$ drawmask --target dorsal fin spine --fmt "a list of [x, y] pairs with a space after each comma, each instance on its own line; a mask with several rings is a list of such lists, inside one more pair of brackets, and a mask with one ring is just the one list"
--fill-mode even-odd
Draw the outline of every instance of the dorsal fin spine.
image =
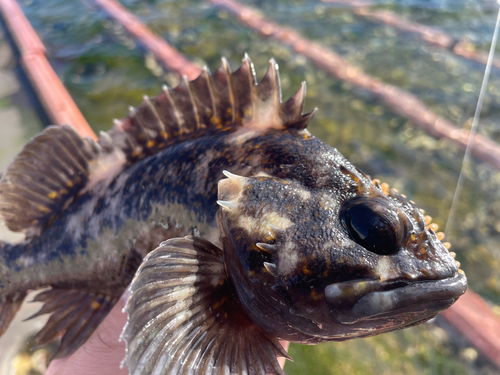
[[215, 94], [213, 79], [207, 66], [204, 66], [203, 70], [201, 75], [206, 83], [207, 89], [209, 93], [211, 106], [211, 124], [217, 128], [220, 127], [221, 122], [220, 117], [218, 105], [218, 99]]
[[[253, 120], [257, 115], [258, 105], [256, 101], [257, 87], [257, 80], [254, 67], [252, 62], [249, 56], [246, 53], [240, 69], [245, 76], [248, 80], [249, 95], [249, 99], [251, 104], [251, 112], [250, 116]], [[245, 108], [246, 104], [238, 102], [239, 107], [237, 113], [241, 115], [243, 114], [242, 119], [241, 117], [240, 122], [243, 122], [243, 119], [248, 116], [245, 112]], [[242, 86], [237, 88], [243, 91], [246, 89], [245, 85], [240, 85]]]
[[[140, 106], [138, 110], [135, 110], [135, 119], [140, 125], [144, 134], [144, 139], [141, 145], [142, 149], [151, 149], [157, 145], [158, 138], [165, 134], [164, 129], [163, 123], [159, 117], [150, 100], [148, 96], [144, 96], [143, 102]], [[146, 155], [151, 153], [149, 150], [144, 153]]]
[[140, 131], [138, 135], [137, 136], [138, 140], [142, 147], [143, 147], [148, 143], [150, 139], [150, 135], [148, 133], [146, 126], [143, 125], [141, 120], [137, 114], [137, 110], [133, 106], [129, 106], [129, 114], [128, 118], [130, 123], [133, 124], [137, 124], [140, 129]]
[[113, 141], [109, 134], [106, 132], [102, 131], [101, 130], [99, 139], [100, 143], [107, 143], [107, 145], [111, 146], [113, 145]]
[[174, 130], [173, 135], [175, 137], [176, 137], [183, 134], [184, 130], [183, 121], [179, 112], [174, 103], [170, 94], [170, 90], [165, 84], [163, 87], [163, 92], [165, 95], [168, 102], [172, 109], [173, 115], [174, 113], [174, 119], [176, 120], [176, 124], [177, 129]]
[[191, 83], [189, 79], [185, 74], [182, 78], [184, 83], [186, 92], [187, 92], [192, 109], [195, 122], [195, 124], [194, 129], [197, 130], [202, 129], [206, 126], [200, 122], [200, 115], [199, 115], [197, 106], [194, 99], [192, 90], [191, 89]]
[[[124, 134], [125, 136], [123, 140], [124, 144], [124, 151], [129, 150], [129, 152], [127, 153], [133, 154], [137, 149], [139, 147], [132, 137], [129, 133], [125, 131], [123, 124], [123, 121], [119, 120], [117, 120], [113, 123], [118, 127], [112, 129], [111, 132], [116, 131], [120, 132], [120, 134]], [[110, 133], [105, 132], [106, 136], [110, 138], [111, 141]], [[100, 143], [96, 143], [99, 147], [100, 147]]]
[[249, 71], [249, 76], [251, 79], [250, 85], [256, 86], [258, 83], [257, 77], [254, 65], [251, 59], [248, 54], [245, 51], [243, 61], [244, 63], [245, 61], [248, 63]]
[[235, 119], [235, 105], [234, 94], [232, 86], [232, 82], [231, 74], [229, 66], [227, 59], [223, 57], [219, 69], [215, 72], [214, 77], [215, 84], [220, 96], [228, 94], [223, 98], [227, 100], [227, 105], [222, 101], [220, 102], [222, 111], [228, 105], [230, 106], [226, 109], [225, 113], [221, 112], [221, 121], [224, 126], [234, 123]]
[[310, 121], [314, 116], [318, 108], [313, 109], [309, 114], [302, 115], [306, 94], [306, 83], [302, 82], [301, 86], [295, 95], [290, 98], [284, 103], [281, 104], [280, 115], [284, 123], [289, 128], [300, 129], [305, 129]]
[[234, 123], [235, 119], [235, 112], [236, 114], [234, 91], [232, 85], [232, 78], [230, 69], [228, 61], [224, 58], [223, 57], [222, 63], [223, 61], [224, 72], [226, 76], [227, 90], [228, 88], [230, 107], [231, 105], [231, 114], [230, 112], [231, 118], [231, 123]]
[[273, 93], [273, 105], [276, 110], [275, 111], [276, 114], [279, 115], [279, 107], [280, 109], [282, 99], [281, 94], [281, 87], [279, 71], [279, 67], [277, 63], [274, 59], [275, 58], [271, 58], [270, 61], [270, 68], [268, 68], [272, 71], [273, 75], [274, 88]]
[[123, 125], [121, 120], [114, 118], [113, 121], [113, 126], [118, 129], [123, 130]]
[[151, 129], [150, 131], [151, 125], [150, 123], [146, 124], [143, 120], [145, 110], [143, 106], [140, 111], [134, 108], [133, 115], [129, 117], [138, 123], [141, 129], [141, 133], [139, 135], [141, 143], [142, 148], [148, 148], [148, 146], [154, 137], [154, 133]]
[[172, 95], [171, 96], [172, 102], [174, 106], [178, 110], [179, 116], [182, 120], [184, 132], [185, 134], [189, 134], [194, 132], [198, 130], [197, 125], [197, 115], [195, 111], [193, 100], [191, 95], [188, 81], [186, 79], [182, 79], [179, 85], [171, 90]]
[[274, 59], [269, 60], [269, 66], [267, 72], [257, 86], [257, 101], [258, 107], [254, 118], [261, 124], [269, 122], [275, 127], [283, 128], [283, 124], [282, 117], [280, 113], [281, 101], [281, 91], [279, 77], [278, 67]]
[[[258, 83], [255, 68], [250, 58], [246, 52], [244, 57], [243, 62], [248, 64], [248, 75], [250, 91], [250, 98], [252, 106], [251, 118], [254, 119], [257, 115], [258, 108], [257, 97], [257, 85]], [[244, 112], [244, 110], [240, 110], [239, 112]]]
[[218, 119], [218, 106], [219, 106], [217, 98], [214, 94], [214, 89], [212, 80], [207, 68], [204, 68], [198, 78], [190, 82], [190, 88], [199, 118], [201, 129], [208, 129], [215, 128], [217, 124], [220, 124], [220, 119]]
[[[294, 118], [299, 118], [301, 115], [303, 111], [305, 103], [306, 93], [306, 83], [304, 80], [301, 84], [301, 86], [297, 92], [296, 97], [296, 101], [297, 105], [296, 106], [296, 110], [294, 114]], [[295, 97], [290, 98], [295, 100]]]
[[147, 95], [145, 95], [143, 101], [147, 107], [153, 115], [156, 120], [156, 124], [157, 124], [156, 128], [158, 132], [162, 138], [166, 138], [165, 136], [166, 132], [166, 128], [158, 113], [152, 103], [150, 99]]

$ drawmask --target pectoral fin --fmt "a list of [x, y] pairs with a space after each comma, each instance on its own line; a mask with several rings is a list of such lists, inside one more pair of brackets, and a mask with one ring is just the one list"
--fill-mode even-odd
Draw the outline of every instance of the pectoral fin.
[[127, 344], [127, 356], [125, 360], [131, 375], [142, 375], [155, 373], [168, 374], [255, 374], [259, 375], [272, 374], [285, 375], [277, 361], [276, 356], [289, 357], [276, 338], [269, 336], [253, 323], [241, 308], [231, 292], [230, 282], [226, 277], [222, 250], [202, 238], [195, 237], [174, 238], [163, 243], [145, 258], [131, 285], [131, 296], [127, 304], [128, 320], [122, 335]]

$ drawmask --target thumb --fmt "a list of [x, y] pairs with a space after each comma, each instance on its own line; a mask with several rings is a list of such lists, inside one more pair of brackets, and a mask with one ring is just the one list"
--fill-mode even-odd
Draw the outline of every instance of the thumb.
[[[280, 340], [280, 344], [282, 345], [286, 352], [287, 351], [288, 353], [288, 350], [290, 342], [288, 341]], [[286, 358], [284, 357], [278, 357], [278, 361], [281, 367], [284, 368], [286, 362]]]

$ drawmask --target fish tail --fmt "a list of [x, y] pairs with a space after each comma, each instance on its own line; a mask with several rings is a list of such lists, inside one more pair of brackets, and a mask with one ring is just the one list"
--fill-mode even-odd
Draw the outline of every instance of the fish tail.
[[26, 296], [26, 291], [11, 291], [5, 294], [2, 294], [2, 290], [4, 287], [2, 280], [2, 273], [5, 271], [2, 271], [2, 267], [1, 255], [12, 245], [4, 241], [0, 241], [0, 337], [6, 331], [10, 323], [19, 309], [23, 301]]

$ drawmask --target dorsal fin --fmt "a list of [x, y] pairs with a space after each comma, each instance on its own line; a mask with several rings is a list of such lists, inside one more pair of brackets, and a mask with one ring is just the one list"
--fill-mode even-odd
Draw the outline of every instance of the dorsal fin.
[[305, 99], [305, 82], [294, 96], [284, 103], [281, 102], [281, 93], [278, 66], [274, 59], [270, 60], [269, 68], [263, 79], [258, 84], [252, 61], [246, 55], [240, 68], [232, 73], [226, 60], [222, 58], [222, 64], [212, 76], [205, 67], [199, 77], [191, 82], [185, 77], [175, 89], [165, 88], [159, 96], [151, 99], [146, 97], [141, 105], [136, 109], [131, 110], [129, 116], [120, 121], [115, 121], [115, 126], [109, 133], [116, 146], [124, 151], [129, 162], [148, 156], [173, 143], [185, 138], [223, 128], [237, 128], [256, 121], [261, 127], [304, 129], [315, 114], [316, 109], [306, 115], [302, 115]]
[[71, 126], [50, 127], [27, 144], [9, 167], [0, 181], [0, 217], [11, 231], [23, 232], [30, 236], [40, 232], [47, 223], [79, 194], [90, 189], [102, 180], [113, 177], [127, 165], [157, 152], [175, 143], [211, 132], [254, 126], [264, 129], [304, 129], [315, 114], [316, 109], [306, 115], [302, 115], [305, 98], [305, 82], [293, 97], [282, 104], [278, 67], [274, 59], [270, 60], [269, 69], [259, 84], [251, 60], [246, 54], [241, 67], [232, 74], [225, 58], [215, 73], [211, 75], [206, 67], [194, 81], [184, 78], [176, 88], [170, 89], [164, 87], [162, 93], [154, 98], [145, 97], [138, 109], [131, 107], [128, 116], [121, 120], [115, 120], [114, 127], [108, 132], [101, 133], [98, 142], [81, 138]]

